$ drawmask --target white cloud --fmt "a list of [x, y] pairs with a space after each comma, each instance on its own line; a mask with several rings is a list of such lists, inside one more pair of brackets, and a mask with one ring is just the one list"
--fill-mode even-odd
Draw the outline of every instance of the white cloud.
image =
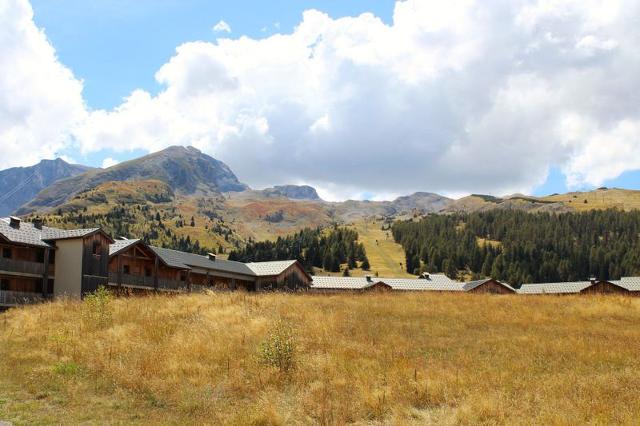
[[76, 123], [83, 119], [85, 113], [82, 95], [82, 83], [73, 76], [72, 72], [58, 61], [54, 50], [43, 32], [36, 27], [33, 21], [33, 12], [29, 3], [25, 0], [5, 0], [0, 3], [0, 74], [0, 144], [2, 152], [0, 156], [0, 168], [22, 165], [31, 165], [43, 158], [51, 158], [60, 150], [69, 144], [69, 132]]
[[215, 32], [222, 32], [231, 33], [231, 29], [230, 25], [223, 20], [221, 20], [213, 26], [212, 30]]
[[174, 144], [193, 145], [228, 163], [241, 179], [256, 187], [302, 181], [318, 187], [322, 195], [334, 199], [367, 194], [401, 194], [418, 189], [450, 193], [489, 192], [501, 194], [527, 191], [544, 181], [550, 166], [560, 167], [567, 173], [569, 185], [598, 184], [627, 170], [639, 169], [638, 154], [640, 110], [636, 95], [640, 90], [640, 29], [634, 19], [640, 14], [640, 4], [634, 1], [548, 0], [505, 2], [410, 0], [397, 2], [390, 26], [370, 13], [336, 20], [319, 11], [308, 10], [292, 33], [253, 39], [248, 37], [182, 44], [154, 76], [164, 88], [157, 96], [137, 89], [112, 111], [94, 111], [72, 132], [85, 153], [108, 147], [120, 151], [137, 149], [156, 150]]
[[106, 169], [115, 165], [119, 164], [119, 161], [114, 159], [110, 157], [106, 157], [102, 162], [102, 166], [101, 167]]

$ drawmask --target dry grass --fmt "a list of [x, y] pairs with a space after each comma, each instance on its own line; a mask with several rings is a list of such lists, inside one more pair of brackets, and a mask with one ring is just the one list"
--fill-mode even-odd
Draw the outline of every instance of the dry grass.
[[353, 270], [351, 275], [358, 276], [371, 275], [377, 273], [381, 277], [416, 277], [407, 273], [404, 268], [405, 260], [405, 255], [402, 246], [394, 241], [393, 237], [390, 230], [381, 230], [382, 222], [370, 220], [357, 221], [350, 226], [358, 232], [359, 242], [363, 243], [370, 263], [371, 271]]
[[[303, 424], [431, 424], [638, 424], [640, 420], [640, 299], [614, 297], [535, 297], [456, 294], [299, 295], [231, 293], [118, 299], [111, 302], [102, 325], [96, 324], [86, 303], [66, 301], [12, 310], [0, 316], [0, 420], [22, 423]], [[294, 369], [284, 372], [260, 362], [260, 345], [280, 318], [292, 325], [296, 351]]]
[[599, 209], [616, 208], [627, 211], [640, 208], [640, 191], [613, 188], [611, 189], [596, 190], [587, 192], [574, 192], [543, 197], [542, 199], [549, 201], [562, 202], [566, 205], [578, 211], [587, 211], [595, 209]]

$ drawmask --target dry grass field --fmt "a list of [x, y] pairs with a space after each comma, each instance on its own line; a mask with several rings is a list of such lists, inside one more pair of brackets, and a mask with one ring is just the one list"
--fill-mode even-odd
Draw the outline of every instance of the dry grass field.
[[639, 424], [640, 418], [640, 299], [614, 297], [535, 297], [458, 294], [423, 294], [305, 295], [228, 293], [218, 294], [105, 299], [81, 302], [65, 301], [10, 310], [0, 315], [0, 418], [18, 424], [263, 424]]

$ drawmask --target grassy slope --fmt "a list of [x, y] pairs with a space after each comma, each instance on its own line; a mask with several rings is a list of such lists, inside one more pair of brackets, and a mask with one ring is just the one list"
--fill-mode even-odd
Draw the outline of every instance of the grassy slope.
[[356, 222], [352, 225], [357, 231], [359, 236], [359, 242], [363, 243], [369, 260], [371, 265], [371, 271], [367, 272], [356, 270], [352, 275], [360, 275], [375, 274], [377, 272], [380, 277], [416, 277], [407, 273], [404, 269], [405, 258], [403, 249], [399, 244], [395, 243], [390, 231], [381, 231], [382, 222], [369, 219]]
[[[114, 318], [99, 329], [86, 320], [88, 305], [69, 301], [16, 309], [0, 315], [0, 419], [22, 423], [43, 423], [284, 424], [335, 423], [494, 424], [638, 424], [640, 417], [639, 345], [640, 299], [612, 297], [535, 297], [452, 294], [291, 295], [275, 294], [250, 295], [234, 293], [230, 294], [167, 296], [121, 299], [110, 302]], [[256, 354], [272, 323], [281, 317], [294, 326], [297, 366], [291, 373], [282, 373], [261, 364]]]
[[[576, 192], [543, 197], [544, 200], [551, 201], [560, 201], [572, 208], [581, 211], [596, 209], [617, 208], [623, 210], [640, 209], [640, 191], [620, 189], [597, 190], [586, 192]], [[587, 203], [583, 202], [587, 199]]]

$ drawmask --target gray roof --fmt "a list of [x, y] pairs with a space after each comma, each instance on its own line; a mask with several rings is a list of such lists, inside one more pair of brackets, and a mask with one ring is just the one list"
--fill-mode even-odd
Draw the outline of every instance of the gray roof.
[[176, 268], [183, 269], [199, 268], [249, 276], [255, 276], [252, 270], [244, 263], [219, 259], [211, 260], [206, 256], [183, 252], [175, 250], [150, 246], [150, 249], [154, 251], [160, 258], [164, 262], [169, 266]]
[[372, 282], [368, 281], [365, 277], [343, 277], [321, 276], [314, 276], [312, 281], [311, 288], [320, 289], [352, 290], [360, 290], [372, 285]]
[[101, 230], [98, 228], [79, 229], [73, 230], [65, 230], [53, 228], [43, 227], [42, 234], [42, 240], [59, 240], [66, 239], [81, 238], [95, 233]]
[[369, 280], [365, 277], [344, 277], [314, 276], [311, 287], [317, 289], [352, 290], [360, 290], [365, 289], [377, 283], [381, 282], [390, 286], [393, 290], [404, 291], [462, 291], [463, 287], [461, 283], [452, 280], [442, 274], [431, 274], [428, 279], [415, 279], [387, 278], [373, 277]]
[[[493, 280], [492, 278], [485, 278], [487, 279], [476, 280], [464, 283], [464, 291], [469, 291], [474, 289], [489, 281]], [[516, 289], [514, 288], [510, 285], [506, 283], [496, 280], [493, 281], [495, 281], [501, 285], [511, 290], [512, 291], [516, 292]]]
[[567, 294], [578, 293], [593, 284], [589, 281], [578, 281], [576, 282], [565, 282], [547, 283], [523, 284], [520, 288], [516, 290], [518, 294]]
[[64, 239], [81, 238], [94, 233], [100, 231], [100, 228], [81, 229], [73, 230], [66, 230], [48, 227], [44, 226], [40, 229], [36, 228], [33, 223], [29, 222], [21, 221], [18, 228], [10, 227], [10, 218], [0, 218], [0, 234], [9, 241], [14, 243], [40, 247], [53, 247], [49, 242]]
[[272, 276], [279, 275], [291, 266], [295, 264], [297, 260], [287, 260], [285, 261], [279, 261], [257, 262], [246, 263], [246, 266], [257, 276]]
[[462, 283], [452, 280], [444, 274], [430, 274], [428, 278], [414, 279], [386, 278], [374, 278], [373, 281], [381, 281], [391, 286], [394, 290], [417, 291], [462, 291], [463, 287]]
[[626, 289], [629, 291], [640, 291], [640, 277], [622, 277], [621, 280], [615, 281], [610, 281], [610, 282]]
[[109, 245], [109, 256], [113, 256], [125, 250], [129, 247], [141, 241], [140, 239], [120, 239]]

